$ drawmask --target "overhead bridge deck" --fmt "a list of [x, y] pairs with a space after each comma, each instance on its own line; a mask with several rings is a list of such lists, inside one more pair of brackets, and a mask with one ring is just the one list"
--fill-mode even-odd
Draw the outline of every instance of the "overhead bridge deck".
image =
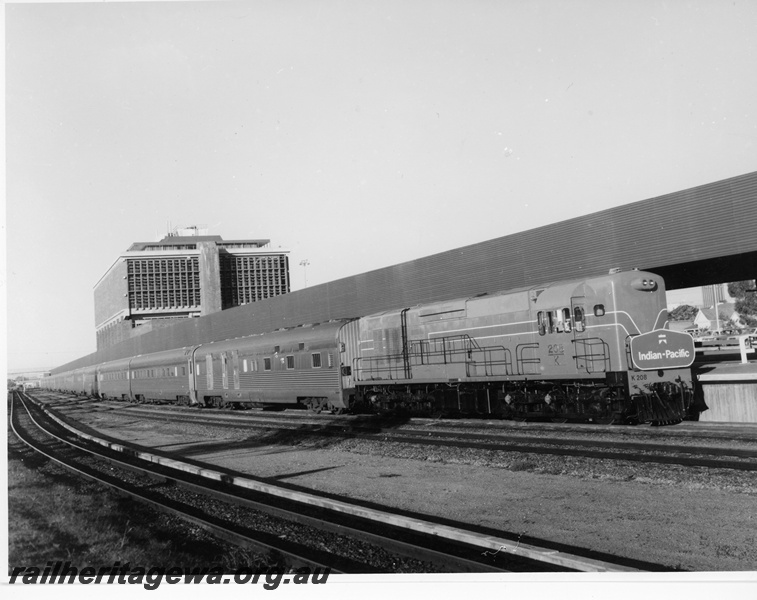
[[[669, 289], [755, 278], [757, 265], [757, 172], [755, 172], [637, 202], [342, 279], [186, 321], [136, 337], [53, 370], [57, 373], [106, 361], [201, 343], [221, 340], [331, 319], [361, 316], [392, 309], [551, 282], [605, 274], [612, 268], [649, 270], [663, 276]], [[350, 235], [344, 236], [343, 243], [348, 250]]]

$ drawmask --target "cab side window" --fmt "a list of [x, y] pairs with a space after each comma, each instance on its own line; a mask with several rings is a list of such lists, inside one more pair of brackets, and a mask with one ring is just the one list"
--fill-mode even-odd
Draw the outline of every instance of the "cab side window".
[[585, 328], [584, 317], [584, 312], [582, 307], [576, 306], [573, 311], [574, 319], [574, 327], [577, 332], [583, 332]]

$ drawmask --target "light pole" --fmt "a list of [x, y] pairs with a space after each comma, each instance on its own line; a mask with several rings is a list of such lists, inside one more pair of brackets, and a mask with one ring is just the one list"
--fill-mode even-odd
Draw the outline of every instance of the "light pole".
[[715, 301], [715, 307], [714, 305], [716, 320], [716, 332], [720, 334], [719, 316], [718, 311], [718, 307], [719, 305], [725, 303], [723, 302]]
[[303, 266], [304, 274], [304, 279], [305, 283], [304, 287], [307, 287], [307, 267], [310, 263], [308, 259], [303, 259], [305, 260], [300, 261], [300, 265]]

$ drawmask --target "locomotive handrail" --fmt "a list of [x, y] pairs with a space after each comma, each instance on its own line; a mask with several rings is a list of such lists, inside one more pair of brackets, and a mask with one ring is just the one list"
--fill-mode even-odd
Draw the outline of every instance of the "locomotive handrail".
[[[356, 358], [357, 377], [362, 380], [383, 379], [413, 379], [412, 366], [419, 366], [443, 364], [466, 364], [466, 375], [471, 376], [473, 371], [479, 364], [483, 364], [485, 376], [502, 375], [513, 375], [511, 351], [503, 346], [490, 346], [482, 347], [466, 333], [461, 335], [440, 337], [428, 340], [410, 340], [407, 352]], [[496, 358], [496, 352], [501, 353], [502, 358]]]
[[[578, 338], [574, 340], [576, 347], [576, 366], [578, 369], [585, 368], [587, 373], [609, 372], [610, 368], [609, 346], [606, 341], [600, 338]], [[594, 370], [594, 362], [602, 362], [602, 369]], [[579, 346], [583, 347], [585, 354], [579, 354]], [[598, 346], [601, 346], [601, 351], [597, 353], [594, 349]], [[584, 360], [584, 366], [579, 365], [579, 360]]]
[[523, 355], [525, 351], [530, 350], [539, 349], [539, 343], [525, 343], [516, 345], [516, 358], [518, 373], [520, 375], [527, 375], [523, 366], [529, 364], [541, 364], [541, 359], [537, 356], [525, 358]]

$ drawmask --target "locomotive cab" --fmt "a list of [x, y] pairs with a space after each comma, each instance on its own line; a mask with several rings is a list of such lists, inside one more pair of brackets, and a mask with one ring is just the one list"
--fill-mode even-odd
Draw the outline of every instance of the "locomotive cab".
[[689, 334], [668, 330], [665, 288], [662, 278], [649, 272], [635, 271], [613, 273], [609, 276], [612, 283], [613, 314], [617, 333], [618, 350], [623, 353], [618, 368], [608, 374], [608, 384], [621, 389], [629, 400], [623, 419], [628, 422], [651, 422], [659, 425], [679, 422], [686, 417], [693, 398], [691, 367], [695, 357], [694, 340]]

